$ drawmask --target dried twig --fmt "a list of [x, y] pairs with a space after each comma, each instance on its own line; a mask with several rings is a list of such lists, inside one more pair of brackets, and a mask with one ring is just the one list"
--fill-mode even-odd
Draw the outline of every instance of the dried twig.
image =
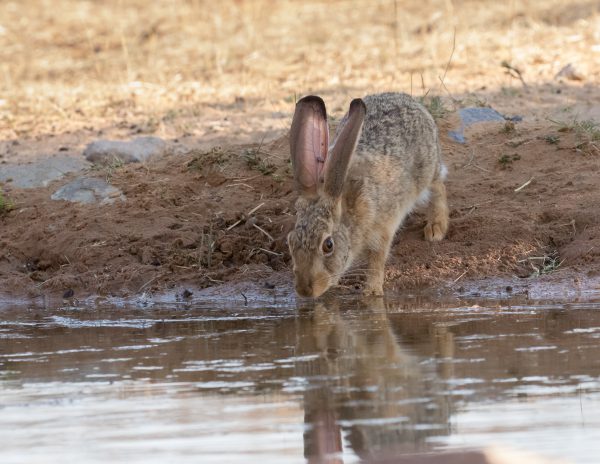
[[471, 150], [471, 156], [469, 160], [466, 164], [462, 166], [463, 169], [468, 167], [471, 166], [472, 166], [484, 172], [485, 172], [489, 173], [490, 171], [482, 167], [481, 167], [474, 162], [474, 159], [475, 155], [474, 150]]
[[225, 230], [228, 231], [232, 229], [238, 225], [243, 221], [241, 219], [237, 221], [231, 225]]
[[520, 191], [529, 185], [534, 179], [534, 177], [531, 177], [529, 180], [519, 187], [514, 190], [514, 192], [518, 192]]
[[254, 190], [255, 189], [251, 186], [247, 184], [243, 183], [233, 183], [228, 185], [225, 187], [242, 186], [246, 187], [252, 190]]
[[456, 103], [456, 101], [452, 96], [450, 92], [447, 88], [444, 81], [453, 57], [455, 51], [456, 39], [456, 28], [454, 28], [452, 50], [444, 71], [443, 76], [438, 76], [442, 86], [446, 91], [452, 100], [452, 101]]
[[260, 250], [268, 254], [276, 256], [283, 256], [283, 253], [279, 253], [269, 250], [259, 247], [258, 250]]
[[138, 293], [142, 291], [145, 288], [156, 280], [160, 277], [162, 276], [160, 274], [155, 276], [144, 284], [138, 289]]
[[468, 209], [464, 216], [466, 216], [470, 214], [474, 211], [480, 206], [493, 202], [495, 200], [489, 200], [480, 203], [474, 204], [462, 209]]
[[520, 70], [516, 68], [511, 65], [506, 61], [501, 61], [501, 66], [506, 69], [507, 74], [514, 78], [518, 78], [520, 80], [524, 87], [528, 87], [522, 76], [522, 74]]
[[464, 271], [460, 276], [456, 278], [453, 282], [454, 283], [458, 282], [458, 280], [460, 280], [468, 271], [468, 269]]
[[275, 239], [266, 231], [256, 224], [252, 224], [253, 226], [265, 235], [272, 241], [275, 241]]
[[266, 204], [265, 203], [264, 201], [263, 203], [261, 203], [255, 207], [247, 213], [247, 216], [250, 216], [259, 209]]

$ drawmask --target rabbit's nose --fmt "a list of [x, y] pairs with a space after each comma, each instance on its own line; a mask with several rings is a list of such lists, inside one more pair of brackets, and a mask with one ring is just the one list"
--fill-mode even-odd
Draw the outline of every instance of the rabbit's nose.
[[313, 283], [310, 279], [306, 278], [302, 278], [301, 276], [297, 276], [296, 283], [296, 290], [299, 295], [305, 297], [309, 297], [313, 296]]
[[299, 295], [305, 297], [309, 297], [313, 296], [313, 292], [312, 285], [306, 285], [304, 286], [296, 286], [296, 290]]

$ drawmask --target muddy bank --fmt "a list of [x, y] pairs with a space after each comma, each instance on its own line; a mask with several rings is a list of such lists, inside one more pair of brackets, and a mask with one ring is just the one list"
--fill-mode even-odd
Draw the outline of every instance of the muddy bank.
[[[131, 297], [142, 294], [172, 294], [184, 297], [239, 294], [246, 286], [256, 293], [291, 293], [288, 253], [285, 238], [294, 221], [293, 203], [295, 196], [291, 183], [287, 134], [268, 143], [204, 149], [181, 145], [177, 154], [141, 164], [94, 166], [83, 173], [71, 173], [45, 187], [24, 190], [6, 183], [3, 190], [14, 206], [1, 216], [0, 273], [3, 294], [32, 297], [46, 295], [84, 298], [90, 295]], [[571, 291], [596, 289], [600, 268], [600, 225], [597, 178], [600, 162], [593, 145], [585, 146], [580, 131], [534, 120], [519, 122], [490, 122], [465, 129], [467, 144], [457, 143], [447, 132], [458, 125], [455, 112], [438, 119], [445, 159], [449, 169], [448, 191], [452, 222], [447, 238], [440, 243], [430, 244], [422, 240], [423, 215], [415, 211], [398, 234], [387, 266], [386, 288], [390, 293], [434, 289], [459, 293], [488, 288], [485, 278], [494, 277], [506, 291], [526, 291], [531, 284], [551, 287], [556, 282]], [[102, 179], [121, 192], [126, 200], [106, 205], [90, 205], [50, 200], [51, 193], [80, 175]], [[344, 281], [342, 290], [357, 291], [361, 279]]]

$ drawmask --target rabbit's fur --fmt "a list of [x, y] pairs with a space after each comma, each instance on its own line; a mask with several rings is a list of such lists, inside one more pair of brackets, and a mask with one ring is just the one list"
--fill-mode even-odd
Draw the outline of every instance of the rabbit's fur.
[[444, 181], [446, 169], [442, 161], [437, 128], [433, 119], [426, 109], [405, 93], [381, 93], [352, 101], [349, 111], [340, 122], [334, 142], [330, 145], [325, 104], [319, 97], [308, 96], [297, 102], [290, 135], [291, 158], [299, 197], [296, 203], [297, 221], [287, 238], [293, 260], [296, 291], [301, 296], [318, 297], [338, 282], [341, 276], [354, 265], [355, 272], [366, 275], [365, 294], [383, 295], [384, 267], [394, 235], [408, 213], [420, 202], [429, 201], [424, 236], [429, 241], [440, 241], [447, 232], [449, 220]]

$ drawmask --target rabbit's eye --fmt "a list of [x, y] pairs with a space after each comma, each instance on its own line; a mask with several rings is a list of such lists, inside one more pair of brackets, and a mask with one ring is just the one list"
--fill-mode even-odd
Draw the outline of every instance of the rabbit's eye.
[[332, 237], [328, 237], [323, 241], [322, 248], [322, 249], [325, 255], [329, 255], [333, 252], [334, 244]]

